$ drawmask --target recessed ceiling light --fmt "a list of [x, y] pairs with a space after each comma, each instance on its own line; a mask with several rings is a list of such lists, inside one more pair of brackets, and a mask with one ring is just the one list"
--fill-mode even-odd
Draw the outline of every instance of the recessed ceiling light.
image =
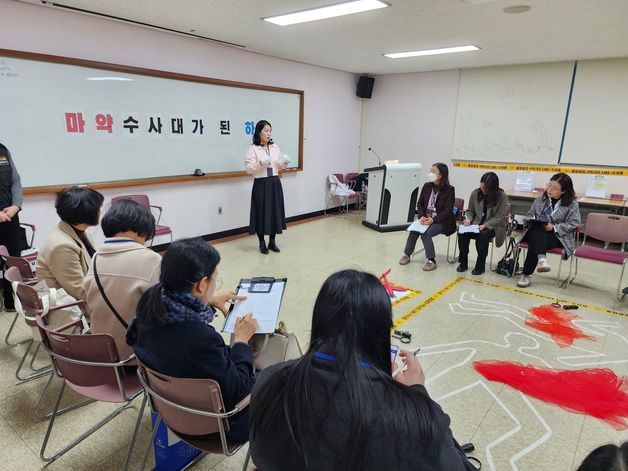
[[402, 58], [422, 56], [453, 53], [461, 52], [476, 51], [480, 49], [479, 47], [472, 45], [467, 45], [465, 46], [461, 46], [444, 48], [424, 50], [404, 52], [398, 53], [388, 53], [384, 54], [384, 56], [395, 59]]
[[314, 9], [306, 10], [288, 14], [271, 17], [263, 18], [263, 20], [282, 26], [313, 21], [352, 14], [372, 10], [388, 7], [389, 4], [380, 0], [357, 0]]
[[530, 10], [531, 9], [531, 5], [514, 5], [516, 6], [512, 6], [504, 8], [503, 11], [508, 14], [517, 14], [526, 12]]

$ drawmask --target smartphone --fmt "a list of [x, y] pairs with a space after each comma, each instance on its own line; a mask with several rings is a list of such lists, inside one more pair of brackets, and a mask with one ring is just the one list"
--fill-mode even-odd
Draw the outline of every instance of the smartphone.
[[396, 345], [391, 344], [391, 350], [390, 348], [391, 354], [391, 362], [395, 362], [399, 349], [400, 348]]

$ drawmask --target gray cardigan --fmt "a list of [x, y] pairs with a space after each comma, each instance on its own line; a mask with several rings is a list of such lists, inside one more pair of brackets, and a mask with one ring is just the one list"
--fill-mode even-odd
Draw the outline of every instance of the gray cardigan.
[[[575, 250], [575, 230], [581, 225], [581, 220], [578, 202], [575, 198], [570, 205], [566, 206], [562, 205], [562, 199], [558, 202], [554, 212], [548, 216], [550, 222], [554, 227], [555, 234], [565, 249], [564, 259], [569, 258]], [[526, 215], [531, 218], [538, 218], [550, 212], [551, 204], [550, 198], [546, 196], [539, 196], [534, 201], [530, 209]]]
[[[495, 232], [495, 243], [497, 247], [501, 247], [505, 241], [506, 233], [506, 224], [505, 219], [508, 212], [508, 199], [503, 190], [499, 189], [497, 195], [497, 200], [496, 205], [487, 207], [487, 216], [484, 224], [487, 229], [493, 229]], [[478, 188], [471, 193], [469, 200], [468, 208], [465, 214], [465, 219], [471, 221], [471, 224], [479, 224], [483, 215], [483, 208], [484, 200], [478, 201], [477, 196]]]

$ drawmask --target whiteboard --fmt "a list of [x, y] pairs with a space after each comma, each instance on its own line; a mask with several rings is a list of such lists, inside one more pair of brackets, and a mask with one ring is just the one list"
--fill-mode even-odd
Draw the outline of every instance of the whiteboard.
[[579, 61], [577, 65], [576, 76], [566, 131], [561, 163], [615, 166], [628, 167], [628, 58], [599, 60]]
[[556, 164], [558, 161], [573, 72], [574, 62], [491, 67], [461, 70], [452, 159], [540, 164]]
[[[197, 168], [208, 174], [243, 172], [246, 149], [251, 145], [255, 122], [263, 118], [272, 124], [274, 142], [293, 160], [289, 166], [302, 168], [301, 145], [303, 91], [268, 88], [258, 86], [220, 81], [203, 83], [211, 80], [168, 73], [104, 64], [108, 69], [92, 67], [44, 61], [50, 56], [28, 55], [28, 59], [13, 56], [13, 51], [0, 51], [0, 140], [10, 151], [25, 187], [81, 184], [189, 175]], [[84, 61], [66, 59], [76, 64]]]

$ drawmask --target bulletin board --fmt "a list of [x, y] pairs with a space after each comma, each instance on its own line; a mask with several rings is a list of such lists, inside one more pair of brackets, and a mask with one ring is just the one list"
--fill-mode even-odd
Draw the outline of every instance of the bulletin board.
[[[119, 187], [207, 178], [223, 178], [244, 176], [245, 153], [251, 143], [256, 121], [264, 119], [272, 124], [274, 141], [291, 160], [288, 171], [303, 170], [303, 119], [304, 91], [273, 87], [83, 60], [0, 49], [0, 140], [10, 151], [27, 193], [44, 193], [75, 184], [85, 184], [95, 188]], [[204, 176], [191, 176], [199, 168]]]

